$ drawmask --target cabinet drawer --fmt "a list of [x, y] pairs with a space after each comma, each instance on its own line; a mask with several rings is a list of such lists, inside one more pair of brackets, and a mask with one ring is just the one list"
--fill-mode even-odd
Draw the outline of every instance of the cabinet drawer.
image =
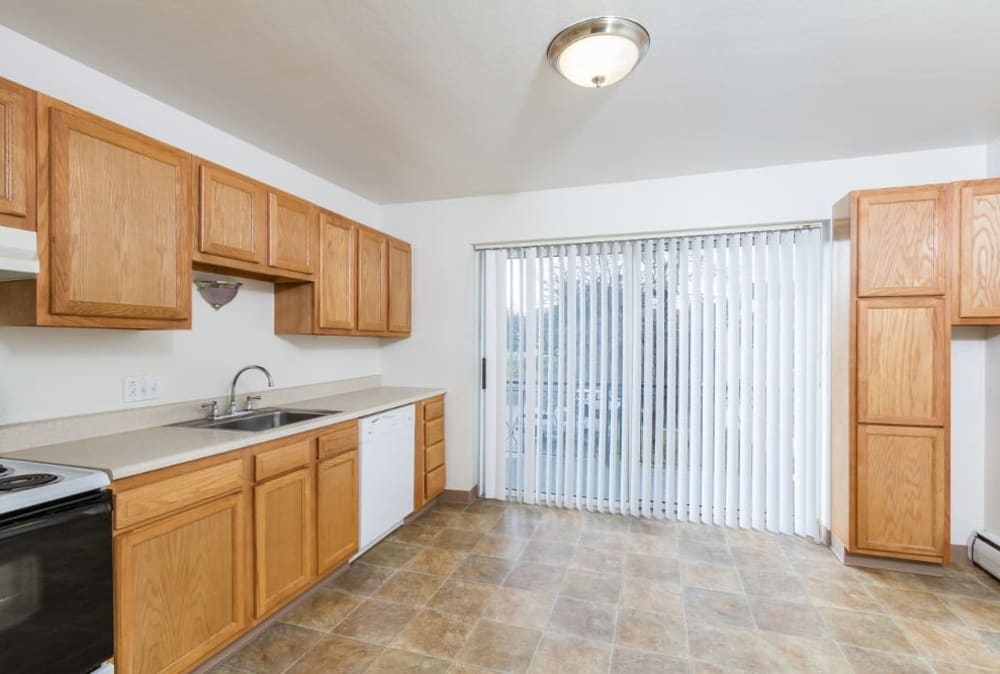
[[123, 529], [242, 488], [244, 480], [242, 458], [237, 458], [227, 462], [168, 478], [119, 493], [115, 499], [115, 528]]
[[424, 445], [429, 446], [442, 441], [444, 437], [444, 419], [441, 417], [424, 423]]
[[442, 465], [427, 473], [425, 477], [425, 495], [428, 500], [436, 496], [444, 490], [445, 482], [445, 466]]
[[312, 444], [312, 440], [303, 440], [296, 443], [261, 452], [254, 457], [254, 479], [258, 481], [273, 477], [308, 464], [310, 459]]
[[358, 431], [358, 424], [356, 420], [335, 426], [331, 432], [319, 437], [318, 460], [324, 460], [336, 456], [345, 452], [358, 449], [359, 444]]
[[437, 398], [424, 403], [424, 421], [430, 421], [442, 417], [444, 414], [444, 398]]
[[444, 463], [445, 453], [443, 441], [430, 446], [425, 449], [425, 470], [431, 470], [440, 466]]

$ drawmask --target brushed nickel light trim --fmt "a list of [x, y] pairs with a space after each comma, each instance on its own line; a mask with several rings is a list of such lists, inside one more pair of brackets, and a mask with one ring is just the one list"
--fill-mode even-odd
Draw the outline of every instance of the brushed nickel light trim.
[[[631, 19], [614, 16], [601, 16], [582, 20], [564, 28], [552, 39], [547, 50], [547, 57], [553, 68], [569, 81], [583, 87], [599, 88], [613, 84], [625, 78], [644, 57], [649, 48], [650, 38], [648, 31], [639, 23]], [[565, 72], [560, 60], [566, 50], [583, 41], [604, 36], [611, 36], [627, 40], [635, 46], [636, 52], [634, 60], [630, 65], [623, 62], [619, 64], [619, 71], [623, 66], [626, 71], [611, 81], [606, 81], [606, 76], [595, 72], [585, 81], [579, 76], [575, 78]]]

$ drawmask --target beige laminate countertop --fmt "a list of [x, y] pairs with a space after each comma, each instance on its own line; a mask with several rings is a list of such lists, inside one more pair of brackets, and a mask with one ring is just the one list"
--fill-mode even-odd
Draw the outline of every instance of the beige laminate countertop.
[[319, 418], [264, 432], [230, 431], [164, 426], [24, 449], [6, 454], [7, 458], [82, 467], [106, 471], [115, 480], [257, 444], [380, 412], [441, 394], [444, 390], [403, 387], [377, 387], [324, 397], [310, 399], [280, 405], [288, 408], [342, 410], [340, 414]]

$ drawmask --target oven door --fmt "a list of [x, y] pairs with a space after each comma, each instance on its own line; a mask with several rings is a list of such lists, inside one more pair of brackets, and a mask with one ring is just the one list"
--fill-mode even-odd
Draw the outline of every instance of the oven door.
[[111, 493], [100, 490], [8, 515], [0, 515], [0, 671], [45, 674], [80, 674], [95, 670], [113, 655], [113, 593]]

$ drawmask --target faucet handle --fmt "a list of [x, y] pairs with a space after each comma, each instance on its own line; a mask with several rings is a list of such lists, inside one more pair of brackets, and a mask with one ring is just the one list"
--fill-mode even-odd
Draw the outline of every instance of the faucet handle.
[[213, 401], [207, 402], [200, 405], [201, 408], [204, 409], [210, 408], [208, 416], [213, 419], [219, 416], [218, 406], [218, 402], [214, 400]]
[[245, 399], [245, 411], [251, 411], [254, 409], [253, 406], [254, 401], [261, 401], [261, 395], [247, 395]]

